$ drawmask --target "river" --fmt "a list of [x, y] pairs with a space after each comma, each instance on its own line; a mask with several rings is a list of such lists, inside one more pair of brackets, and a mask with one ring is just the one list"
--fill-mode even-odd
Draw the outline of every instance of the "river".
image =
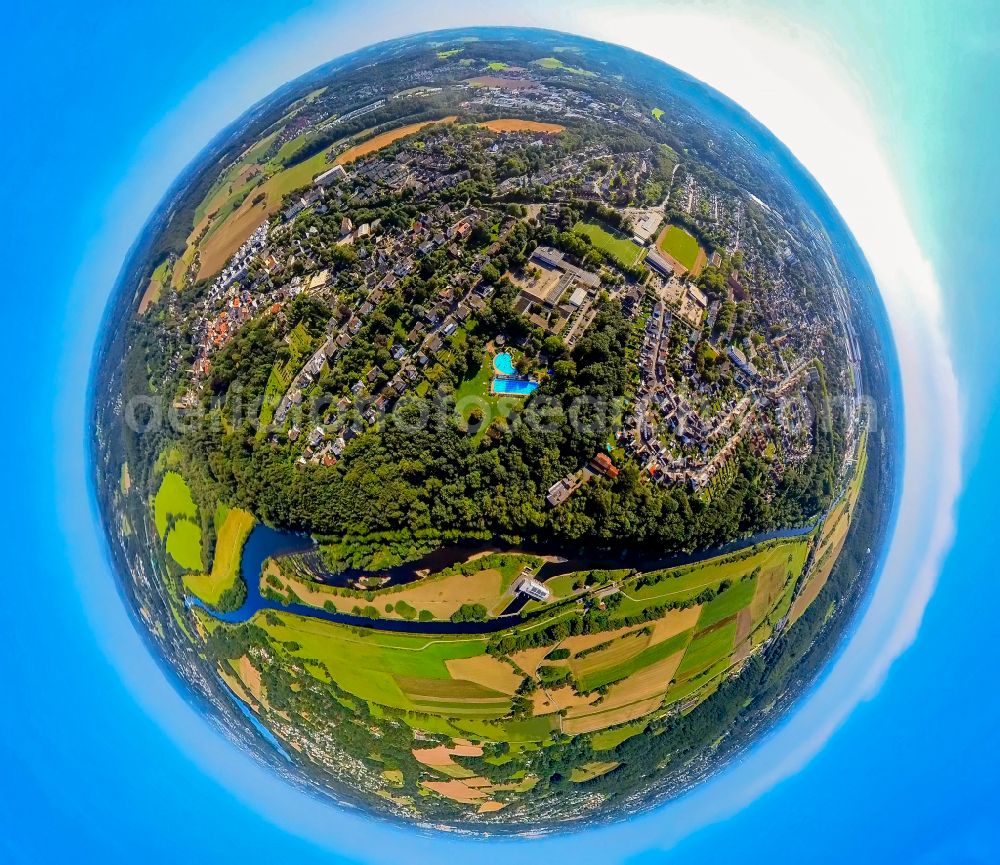
[[[264, 597], [261, 592], [260, 575], [266, 559], [296, 554], [318, 554], [318, 545], [310, 535], [282, 531], [260, 523], [254, 527], [245, 544], [241, 557], [241, 574], [247, 587], [247, 598], [238, 610], [224, 612], [215, 610], [193, 597], [188, 597], [188, 603], [203, 609], [219, 620], [233, 624], [245, 622], [262, 610], [274, 610], [321, 620], [382, 630], [434, 635], [445, 634], [490, 634], [507, 629], [521, 621], [520, 613], [528, 599], [524, 595], [516, 597], [500, 616], [485, 622], [415, 621], [362, 617], [296, 603], [284, 605]], [[649, 571], [698, 563], [706, 559], [739, 551], [767, 541], [806, 536], [817, 524], [812, 522], [806, 526], [761, 533], [699, 553], [680, 553], [658, 558], [630, 554], [627, 550], [617, 557], [569, 557], [544, 563], [537, 575], [542, 582], [567, 573], [597, 569], [631, 569]], [[411, 582], [429, 572], [433, 572], [465, 560], [475, 553], [502, 552], [536, 554], [540, 551], [528, 545], [514, 546], [495, 543], [485, 543], [480, 546], [443, 546], [412, 562], [378, 571], [376, 575], [389, 577], [388, 586]], [[336, 584], [343, 585], [364, 572], [351, 570], [337, 575]]]

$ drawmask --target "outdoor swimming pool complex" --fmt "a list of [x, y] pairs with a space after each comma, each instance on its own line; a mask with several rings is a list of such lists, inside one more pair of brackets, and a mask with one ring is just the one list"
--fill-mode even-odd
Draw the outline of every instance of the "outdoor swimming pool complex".
[[512, 357], [509, 352], [504, 352], [495, 356], [493, 360], [494, 369], [497, 375], [493, 380], [491, 386], [492, 393], [511, 396], [526, 397], [532, 393], [539, 386], [537, 381], [517, 377], [517, 372], [514, 366]]
[[493, 362], [496, 373], [507, 376], [512, 376], [516, 374], [516, 370], [514, 366], [511, 354], [506, 351], [495, 356]]
[[500, 394], [516, 396], [528, 396], [539, 386], [538, 382], [525, 379], [511, 379], [495, 378], [492, 384], [492, 390], [494, 394]]

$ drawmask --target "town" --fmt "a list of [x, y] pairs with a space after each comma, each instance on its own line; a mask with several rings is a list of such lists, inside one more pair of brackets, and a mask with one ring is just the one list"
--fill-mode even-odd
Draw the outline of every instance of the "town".
[[[850, 447], [858, 417], [856, 340], [850, 332], [846, 287], [834, 273], [826, 279], [835, 300], [823, 315], [814, 304], [802, 315], [803, 268], [782, 235], [783, 218], [777, 209], [718, 180], [703, 165], [689, 166], [666, 146], [650, 140], [640, 150], [618, 150], [592, 129], [618, 125], [653, 131], [661, 121], [627, 100], [613, 101], [543, 83], [527, 71], [514, 71], [452, 86], [456, 114], [387, 134], [376, 150], [342, 143], [325, 152], [325, 165], [306, 186], [287, 195], [279, 212], [257, 225], [212, 280], [196, 307], [176, 320], [193, 341], [187, 385], [175, 400], [179, 411], [198, 405], [212, 376], [213, 360], [248, 323], [264, 315], [283, 316], [299, 295], [319, 301], [332, 311], [320, 341], [289, 333], [290, 362], [271, 374], [258, 417], [260, 439], [296, 445], [300, 464], [335, 465], [354, 436], [379, 422], [407, 393], [428, 394], [454, 362], [456, 334], [474, 324], [500, 286], [515, 287], [514, 309], [527, 322], [518, 349], [538, 335], [559, 338], [570, 350], [604, 303], [618, 300], [637, 325], [637, 384], [609, 452], [638, 462], [650, 480], [709, 493], [743, 443], [769, 462], [775, 479], [814, 452], [815, 411], [830, 411], [809, 395], [818, 386], [840, 393]], [[819, 382], [831, 355], [831, 334], [846, 335], [847, 356], [839, 367], [850, 382]], [[511, 248], [540, 235], [545, 228], [561, 249], [539, 239], [524, 260], [511, 264]], [[584, 467], [547, 500], [553, 506], [565, 500], [590, 470]], [[378, 100], [353, 109], [366, 114], [383, 108]], [[416, 278], [433, 285], [433, 294], [412, 288]], [[563, 143], [575, 122], [580, 143]], [[375, 343], [379, 358], [355, 348]], [[504, 120], [507, 113], [546, 120]], [[310, 135], [309, 125], [295, 128], [296, 136]], [[544, 351], [535, 365], [544, 378]], [[391, 332], [382, 328], [391, 309]]]

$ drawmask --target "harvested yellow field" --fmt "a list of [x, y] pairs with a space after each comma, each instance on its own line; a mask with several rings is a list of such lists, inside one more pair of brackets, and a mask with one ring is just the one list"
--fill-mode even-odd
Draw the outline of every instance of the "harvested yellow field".
[[234, 666], [237, 674], [241, 682], [245, 685], [247, 689], [259, 703], [264, 703], [263, 688], [260, 673], [252, 664], [248, 656], [243, 655]]
[[693, 629], [697, 624], [702, 609], [701, 605], [696, 605], [686, 609], [669, 611], [665, 616], [652, 623], [653, 631], [650, 640], [650, 645], [655, 645], [686, 631]]
[[435, 767], [450, 765], [455, 765], [452, 758], [456, 756], [465, 757], [480, 757], [484, 753], [482, 747], [466, 742], [461, 744], [456, 744], [452, 747], [442, 745], [431, 748], [417, 749], [412, 749], [412, 754], [417, 761], [425, 765]]
[[607, 648], [592, 652], [581, 658], [571, 660], [570, 665], [574, 675], [580, 679], [598, 670], [609, 668], [625, 662], [640, 654], [649, 644], [650, 638], [639, 629], [614, 640]]
[[539, 132], [549, 134], [558, 134], [565, 131], [566, 127], [558, 124], [511, 118], [502, 118], [484, 122], [480, 125], [496, 133], [525, 132]]
[[138, 314], [143, 315], [159, 298], [163, 285], [163, 281], [154, 276], [149, 279], [138, 308]]
[[492, 800], [481, 803], [478, 809], [478, 813], [482, 814], [489, 813], [493, 813], [501, 810], [506, 807], [506, 803], [499, 802]]
[[419, 610], [426, 609], [433, 613], [436, 618], [447, 618], [464, 604], [481, 603], [489, 609], [498, 603], [502, 594], [502, 576], [500, 571], [491, 569], [478, 572], [470, 576], [458, 574], [418, 582], [411, 588], [385, 595], [385, 602], [393, 602], [402, 601]]
[[445, 660], [445, 666], [453, 679], [472, 681], [504, 693], [513, 694], [522, 682], [522, 678], [507, 664], [493, 656], [484, 654], [476, 657], [451, 659]]
[[254, 231], [273, 213], [277, 211], [281, 203], [281, 198], [268, 189], [273, 181], [268, 181], [260, 190], [265, 193], [265, 198], [256, 203], [257, 195], [249, 196], [201, 246], [198, 279], [208, 278], [218, 272]]
[[816, 598], [828, 579], [839, 557], [845, 542], [850, 525], [850, 520], [846, 517], [838, 521], [831, 535], [827, 536], [827, 543], [822, 547], [823, 551], [817, 560], [818, 564], [813, 570], [804, 586], [793, 603], [790, 613], [789, 624], [794, 623], [805, 611]]
[[657, 697], [645, 701], [581, 717], [564, 719], [562, 726], [564, 732], [571, 734], [590, 733], [638, 719], [656, 710], [662, 702], [662, 698]]
[[555, 689], [539, 689], [532, 694], [533, 708], [533, 714], [537, 716], [549, 714], [566, 709], [578, 709], [582, 711], [591, 706], [600, 697], [596, 692], [586, 696], [578, 694], [568, 685]]
[[[546, 655], [554, 649], [554, 646], [544, 646], [542, 647], [529, 649], [515, 653], [509, 657], [517, 664], [520, 669], [524, 670], [526, 674], [533, 675], [544, 660]], [[565, 646], [569, 641], [564, 641], [560, 646]]]
[[411, 124], [379, 134], [346, 150], [334, 160], [334, 165], [346, 165], [392, 144], [399, 140], [414, 134], [429, 126], [436, 124], [451, 124], [457, 120], [457, 116], [449, 116], [437, 121], [431, 121]]
[[220, 676], [233, 693], [245, 704], [252, 707], [254, 702], [250, 695], [245, 690], [241, 681], [229, 671], [224, 668], [220, 667], [218, 672]]
[[[447, 781], [421, 781], [422, 786], [440, 795], [460, 803], [471, 804], [488, 797], [488, 793], [478, 787], [470, 786], [470, 782], [477, 779], [468, 779], [462, 780], [455, 779]], [[478, 779], [484, 781], [488, 786], [489, 782], [485, 779]]]
[[753, 643], [751, 638], [749, 638], [740, 643], [739, 643], [733, 653], [732, 660], [734, 665], [740, 663], [749, 657], [753, 648]]
[[[643, 626], [632, 625], [612, 630], [569, 637], [558, 644], [560, 648], [567, 648], [573, 656], [581, 652], [631, 633], [641, 630]], [[554, 648], [550, 646], [549, 651]]]
[[292, 591], [304, 604], [319, 607], [325, 606], [327, 602], [332, 602], [338, 612], [349, 614], [359, 603], [358, 599], [341, 595], [326, 589], [319, 585], [293, 575], [284, 573], [273, 559], [268, 559], [262, 571], [261, 578], [261, 589], [272, 584], [268, 581], [272, 578], [276, 579], [282, 587]]
[[737, 626], [736, 635], [734, 639], [734, 644], [738, 646], [748, 638], [752, 630], [753, 620], [749, 608], [742, 608], [737, 615]]
[[646, 699], [663, 694], [667, 691], [684, 655], [684, 649], [666, 658], [640, 670], [621, 682], [610, 687], [602, 707], [609, 708], [628, 705], [638, 700]]
[[754, 596], [749, 607], [753, 623], [757, 624], [764, 620], [768, 614], [774, 607], [783, 593], [787, 572], [784, 563], [776, 563], [768, 566], [762, 570], [758, 578]]

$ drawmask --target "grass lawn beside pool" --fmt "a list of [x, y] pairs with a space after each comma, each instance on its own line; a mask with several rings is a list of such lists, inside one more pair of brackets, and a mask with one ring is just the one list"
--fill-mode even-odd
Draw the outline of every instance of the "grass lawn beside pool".
[[455, 393], [456, 407], [464, 421], [468, 422], [474, 409], [479, 407], [483, 412], [484, 421], [473, 436], [473, 442], [477, 443], [481, 440], [490, 424], [499, 417], [507, 417], [516, 406], [523, 401], [517, 398], [496, 396], [491, 391], [491, 384], [495, 374], [492, 357], [486, 357], [480, 369], [475, 376], [462, 382]]
[[217, 513], [217, 537], [212, 571], [207, 574], [189, 574], [184, 577], [184, 582], [187, 589], [206, 604], [216, 605], [224, 593], [233, 586], [238, 576], [243, 547], [256, 521], [252, 514], [239, 509], [228, 509], [223, 512], [220, 519]]

